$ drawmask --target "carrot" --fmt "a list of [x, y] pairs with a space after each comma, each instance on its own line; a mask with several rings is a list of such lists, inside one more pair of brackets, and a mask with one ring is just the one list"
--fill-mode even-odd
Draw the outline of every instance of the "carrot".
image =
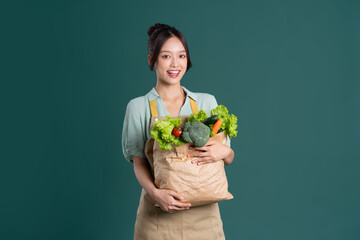
[[216, 121], [212, 127], [213, 131], [213, 135], [216, 135], [220, 128], [222, 124], [222, 119], [220, 119]]

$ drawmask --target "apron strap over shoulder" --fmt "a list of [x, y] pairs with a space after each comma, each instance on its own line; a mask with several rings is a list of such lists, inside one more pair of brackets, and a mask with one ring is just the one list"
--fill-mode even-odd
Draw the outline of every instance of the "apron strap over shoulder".
[[192, 111], [192, 112], [196, 114], [199, 113], [198, 107], [196, 103], [196, 101], [191, 98], [189, 98]]
[[[150, 106], [151, 116], [153, 117], [157, 117], [159, 116], [158, 113], [156, 101], [156, 99], [154, 99], [150, 101]], [[199, 113], [198, 107], [196, 103], [196, 101], [189, 97], [191, 107], [192, 111], [192, 113], [196, 113], [195, 114]]]
[[154, 100], [150, 101], [150, 109], [152, 117], [158, 117], [158, 112], [157, 108], [156, 99], [152, 99]]

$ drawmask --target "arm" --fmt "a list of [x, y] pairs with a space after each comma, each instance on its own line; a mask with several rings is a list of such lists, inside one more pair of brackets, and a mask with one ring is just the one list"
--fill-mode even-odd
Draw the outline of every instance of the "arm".
[[146, 159], [136, 156], [132, 156], [135, 174], [137, 179], [139, 183], [156, 203], [157, 203], [162, 210], [172, 213], [178, 210], [183, 210], [188, 209], [192, 205], [189, 203], [181, 202], [182, 196], [174, 191], [163, 189], [159, 189], [154, 185], [152, 176], [149, 170], [149, 165]]
[[198, 165], [200, 165], [205, 163], [209, 163], [218, 161], [223, 160], [225, 165], [228, 165], [232, 163], [234, 158], [234, 151], [227, 145], [217, 142], [218, 141], [209, 140], [206, 145], [202, 146], [204, 147], [193, 148], [191, 149], [197, 150], [196, 153], [190, 154], [187, 156], [191, 157], [195, 157], [195, 159], [191, 162]]

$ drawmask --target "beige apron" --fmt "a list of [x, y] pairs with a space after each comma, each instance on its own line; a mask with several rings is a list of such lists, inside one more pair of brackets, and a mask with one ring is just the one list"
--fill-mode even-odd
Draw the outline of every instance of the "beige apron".
[[[190, 207], [190, 209], [177, 211], [173, 213], [169, 213], [156, 206], [154, 201], [144, 189], [142, 189], [135, 226], [134, 239], [137, 240], [221, 240], [225, 239], [222, 222], [217, 202], [194, 207]], [[146, 143], [145, 150], [149, 160], [151, 173], [154, 174], [153, 167], [155, 159], [151, 157], [155, 142], [151, 137]], [[163, 119], [165, 117], [158, 117], [158, 114], [155, 100], [150, 102], [150, 106], [152, 117], [150, 125], [150, 129], [154, 126], [155, 118], [159, 120]], [[198, 109], [195, 101], [190, 98], [190, 102], [193, 113], [198, 113]], [[189, 116], [181, 116], [181, 118], [186, 118]]]

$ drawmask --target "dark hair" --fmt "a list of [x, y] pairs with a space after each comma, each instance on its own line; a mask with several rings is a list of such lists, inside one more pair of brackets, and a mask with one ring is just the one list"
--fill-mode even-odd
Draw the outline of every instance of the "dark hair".
[[165, 24], [156, 23], [156, 24], [150, 27], [147, 32], [149, 37], [148, 44], [148, 53], [151, 57], [150, 64], [149, 63], [150, 70], [153, 70], [156, 61], [159, 55], [162, 46], [165, 42], [167, 40], [172, 37], [177, 37], [182, 43], [185, 49], [187, 56], [187, 67], [186, 71], [187, 71], [191, 68], [192, 64], [190, 60], [190, 56], [188, 47], [186, 41], [186, 40], [182, 33], [175, 28]]

